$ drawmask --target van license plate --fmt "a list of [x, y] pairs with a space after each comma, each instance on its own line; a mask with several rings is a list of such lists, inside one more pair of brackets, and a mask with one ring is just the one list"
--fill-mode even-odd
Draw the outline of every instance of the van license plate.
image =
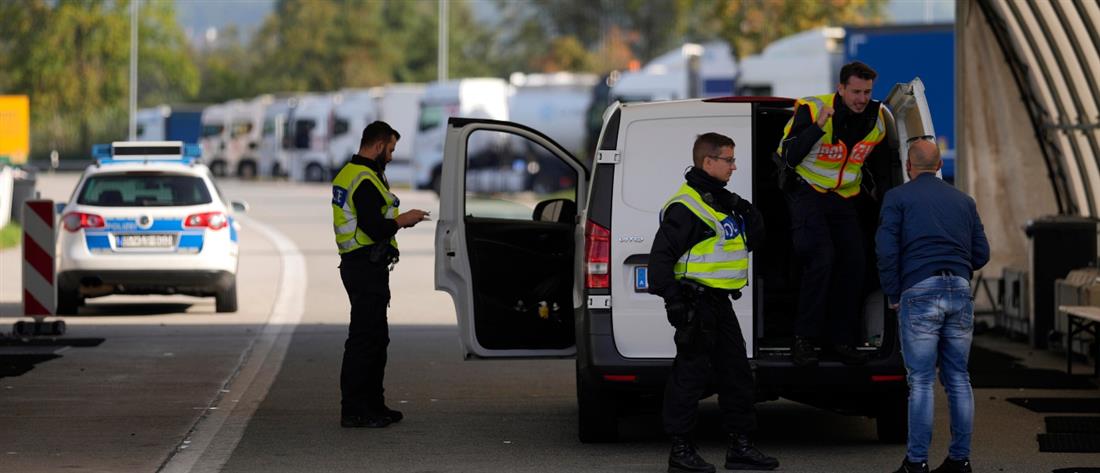
[[648, 292], [648, 275], [647, 266], [636, 266], [634, 269], [634, 286], [635, 292]]
[[174, 236], [170, 234], [133, 234], [131, 235], [120, 235], [118, 241], [118, 246], [124, 248], [168, 248], [174, 246]]

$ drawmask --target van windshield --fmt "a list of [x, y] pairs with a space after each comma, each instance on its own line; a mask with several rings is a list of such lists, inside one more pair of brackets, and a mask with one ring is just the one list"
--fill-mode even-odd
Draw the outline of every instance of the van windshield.
[[224, 129], [224, 125], [220, 124], [207, 124], [202, 126], [202, 136], [203, 138], [220, 135]]
[[420, 131], [424, 131], [438, 127], [445, 121], [445, 119], [451, 116], [457, 111], [458, 105], [454, 104], [439, 103], [435, 104], [427, 103], [422, 103], [421, 108], [418, 127]]

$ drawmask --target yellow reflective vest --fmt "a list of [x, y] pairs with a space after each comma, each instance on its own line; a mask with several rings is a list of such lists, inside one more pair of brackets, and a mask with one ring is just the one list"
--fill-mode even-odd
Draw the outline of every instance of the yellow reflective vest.
[[[363, 165], [355, 164], [348, 162], [332, 181], [332, 196], [333, 226], [337, 248], [341, 255], [375, 243], [371, 238], [357, 226], [357, 211], [352, 197], [359, 186], [364, 182], [368, 182], [375, 186], [383, 197], [385, 203], [379, 208], [384, 218], [395, 219], [399, 213], [397, 196], [393, 195], [372, 168]], [[396, 238], [391, 238], [389, 244], [397, 248]]]
[[715, 235], [698, 243], [688, 250], [674, 265], [673, 270], [675, 279], [689, 279], [708, 287], [728, 290], [741, 289], [747, 285], [749, 260], [744, 235], [743, 222], [735, 215], [722, 213], [707, 205], [697, 191], [685, 183], [672, 198], [668, 200], [662, 209], [661, 215], [662, 219], [669, 206], [677, 203], [682, 204], [714, 230]]
[[[824, 134], [795, 168], [796, 172], [817, 191], [824, 193], [832, 191], [846, 198], [857, 195], [860, 191], [862, 165], [876, 145], [885, 139], [886, 131], [881, 105], [878, 111], [875, 125], [869, 133], [849, 150], [843, 141], [834, 140], [832, 116], [827, 120], [823, 128]], [[804, 105], [809, 109], [811, 122], [816, 122], [822, 108], [826, 106], [832, 107], [836, 94], [827, 94], [798, 99], [795, 104], [796, 116], [798, 108]], [[788, 139], [794, 120], [793, 115], [785, 127], [783, 141]], [[777, 152], [782, 155], [782, 141]]]

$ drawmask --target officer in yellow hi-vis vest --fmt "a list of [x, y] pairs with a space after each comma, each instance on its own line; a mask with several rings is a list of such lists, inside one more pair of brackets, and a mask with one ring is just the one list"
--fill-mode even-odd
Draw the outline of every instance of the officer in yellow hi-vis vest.
[[863, 63], [853, 62], [842, 67], [836, 93], [802, 98], [796, 102], [794, 115], [786, 126], [783, 140], [777, 152], [789, 178], [785, 186], [792, 220], [792, 240], [803, 270], [791, 355], [797, 366], [817, 366], [816, 344], [825, 342], [825, 353], [847, 364], [858, 365], [866, 362], [866, 358], [855, 349], [863, 303], [863, 284], [866, 256], [863, 242], [864, 238], [855, 203], [864, 184], [862, 168], [886, 134], [881, 102], [870, 99], [876, 72]]
[[[663, 415], [664, 428], [672, 441], [668, 472], [714, 472], [715, 468], [699, 456], [691, 439], [699, 401], [708, 385], [716, 385], [723, 417], [723, 428], [729, 436], [725, 467], [729, 469], [769, 470], [778, 467], [778, 461], [761, 453], [751, 442], [750, 436], [756, 428], [754, 383], [746, 352], [746, 344], [731, 303], [749, 282], [749, 251], [763, 242], [763, 219], [759, 212], [747, 201], [725, 188], [735, 168], [735, 141], [719, 133], [705, 133], [697, 137], [692, 150], [694, 164], [685, 175], [686, 181], [661, 209], [661, 220], [648, 260], [649, 291], [664, 298], [668, 320], [675, 328], [676, 355], [664, 396]], [[711, 383], [712, 374], [717, 376], [717, 383]]]
[[384, 121], [374, 121], [363, 130], [359, 151], [343, 167], [332, 182], [332, 198], [333, 226], [337, 248], [341, 258], [340, 275], [351, 304], [351, 316], [341, 369], [341, 427], [384, 427], [403, 418], [402, 413], [388, 408], [384, 402], [383, 384], [388, 338], [387, 308], [389, 300], [389, 271], [398, 256], [395, 234], [399, 229], [411, 227], [428, 218], [428, 212], [415, 209], [399, 214], [397, 197], [391, 193], [384, 172], [386, 164], [390, 161], [400, 135]]

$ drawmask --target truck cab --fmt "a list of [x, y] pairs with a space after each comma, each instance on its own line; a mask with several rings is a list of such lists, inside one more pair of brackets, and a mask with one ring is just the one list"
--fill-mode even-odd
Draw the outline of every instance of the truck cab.
[[[786, 398], [839, 412], [876, 418], [881, 441], [905, 441], [907, 387], [896, 332], [896, 313], [889, 309], [880, 289], [875, 266], [873, 237], [883, 194], [904, 181], [903, 165], [910, 139], [935, 135], [919, 78], [910, 83], [895, 85], [888, 96], [888, 136], [864, 166], [875, 186], [864, 189], [857, 201], [869, 253], [860, 346], [872, 359], [865, 366], [849, 366], [824, 358], [817, 368], [795, 368], [789, 355], [801, 276], [792, 257], [791, 225], [773, 156], [793, 111], [793, 99], [766, 97], [733, 97], [648, 103], [613, 104], [604, 114], [604, 124], [592, 160], [579, 159], [537, 130], [509, 122], [451, 117], [447, 125], [441, 186], [440, 214], [436, 232], [435, 287], [450, 294], [455, 304], [463, 350], [467, 358], [576, 358], [579, 439], [586, 442], [615, 440], [619, 416], [640, 402], [659, 399], [675, 353], [672, 328], [666, 320], [662, 299], [647, 292], [646, 266], [661, 207], [683, 181], [694, 139], [700, 133], [714, 131], [734, 138], [739, 164], [727, 187], [755, 204], [765, 216], [768, 237], [764, 247], [750, 254], [750, 284], [734, 304], [756, 378], [759, 401]], [[557, 158], [575, 177], [573, 186], [548, 194], [526, 192], [483, 195], [468, 189], [469, 144], [477, 136], [508, 135]]]

